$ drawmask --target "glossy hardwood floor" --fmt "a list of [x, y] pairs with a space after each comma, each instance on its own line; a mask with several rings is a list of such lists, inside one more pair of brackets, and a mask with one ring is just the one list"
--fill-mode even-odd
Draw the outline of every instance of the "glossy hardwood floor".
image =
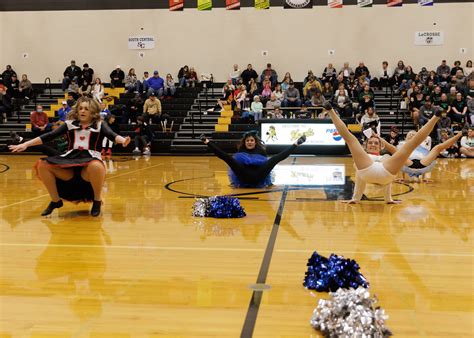
[[[302, 285], [307, 260], [315, 249], [322, 254], [337, 253], [357, 260], [382, 306], [389, 315], [388, 326], [399, 337], [473, 337], [473, 240], [474, 160], [439, 160], [430, 184], [396, 184], [394, 190], [402, 201], [401, 205], [386, 205], [379, 201], [367, 201], [355, 206], [342, 204], [334, 199], [350, 195], [351, 181], [343, 185], [294, 187], [275, 186], [271, 189], [233, 189], [229, 187], [225, 164], [214, 157], [153, 157], [149, 159], [116, 158], [107, 164], [108, 172], [105, 188], [103, 215], [97, 219], [88, 216], [90, 205], [69, 203], [46, 219], [39, 215], [49, 201], [46, 191], [33, 174], [32, 167], [37, 157], [0, 155], [0, 337], [114, 337], [237, 337], [241, 335], [252, 294], [250, 286], [256, 282], [278, 209], [284, 199], [284, 206], [266, 282], [271, 288], [264, 292], [255, 324], [253, 337], [319, 337], [308, 323], [320, 297], [328, 298], [327, 294], [308, 291]], [[219, 195], [242, 192], [242, 203], [248, 215], [244, 218], [230, 220], [195, 218], [191, 216], [193, 195]], [[291, 172], [287, 178], [284, 170], [279, 172], [279, 181], [294, 179], [317, 180], [319, 169], [331, 164], [342, 168], [343, 176], [351, 176], [354, 172], [350, 158], [293, 157], [284, 162], [289, 165], [312, 165], [315, 172]], [[368, 197], [379, 197], [382, 193], [370, 186]]]

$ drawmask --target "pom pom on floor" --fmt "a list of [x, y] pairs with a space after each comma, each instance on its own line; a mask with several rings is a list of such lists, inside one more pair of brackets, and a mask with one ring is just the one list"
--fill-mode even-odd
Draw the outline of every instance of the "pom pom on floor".
[[214, 196], [216, 197], [201, 198], [197, 199], [193, 207], [193, 216], [198, 217], [230, 218], [240, 218], [246, 216], [246, 214], [243, 208], [240, 203], [239, 199], [234, 197], [228, 196]]

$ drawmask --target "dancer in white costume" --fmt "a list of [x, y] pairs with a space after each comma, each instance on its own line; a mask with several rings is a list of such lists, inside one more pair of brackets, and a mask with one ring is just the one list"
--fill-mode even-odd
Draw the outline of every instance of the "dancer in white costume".
[[364, 149], [355, 136], [350, 132], [345, 124], [333, 109], [331, 103], [327, 101], [323, 106], [328, 112], [337, 130], [346, 142], [352, 155], [356, 169], [356, 179], [353, 196], [351, 200], [346, 202], [352, 204], [359, 203], [362, 198], [367, 183], [377, 184], [384, 187], [384, 199], [386, 203], [391, 204], [400, 203], [393, 200], [391, 194], [391, 185], [397, 174], [406, 163], [410, 155], [420, 143], [424, 141], [438, 121], [440, 116], [433, 116], [417, 133], [392, 155], [379, 155], [383, 145], [382, 139], [377, 136], [373, 136], [368, 139], [366, 149]]

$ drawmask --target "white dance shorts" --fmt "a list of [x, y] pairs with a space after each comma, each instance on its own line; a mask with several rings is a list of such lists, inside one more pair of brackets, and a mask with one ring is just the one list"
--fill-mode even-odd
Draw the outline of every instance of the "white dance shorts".
[[389, 184], [393, 182], [396, 176], [387, 171], [384, 166], [382, 162], [375, 162], [367, 168], [360, 170], [356, 171], [360, 179], [361, 179], [367, 183], [383, 185]]

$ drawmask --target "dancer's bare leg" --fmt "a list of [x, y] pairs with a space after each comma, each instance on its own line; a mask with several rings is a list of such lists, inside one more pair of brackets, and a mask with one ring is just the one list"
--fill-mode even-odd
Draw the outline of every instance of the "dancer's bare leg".
[[439, 119], [439, 116], [433, 116], [422, 128], [395, 153], [388, 159], [383, 162], [385, 169], [393, 175], [396, 175], [398, 172], [405, 164], [412, 152], [428, 137], [432, 130], [436, 125]]
[[444, 142], [440, 144], [439, 144], [431, 149], [427, 156], [420, 160], [420, 163], [426, 166], [430, 165], [434, 160], [436, 160], [441, 152], [449, 148], [458, 142], [458, 141], [462, 136], [462, 131], [459, 131], [456, 135], [450, 138]]
[[357, 139], [349, 130], [343, 121], [339, 117], [332, 107], [328, 112], [337, 130], [346, 142], [352, 155], [355, 165], [358, 170], [362, 170], [367, 168], [374, 163], [372, 159], [371, 159]]
[[82, 178], [86, 181], [91, 183], [94, 193], [94, 201], [100, 201], [103, 199], [101, 198], [103, 183], [104, 185], [106, 171], [104, 166], [99, 160], [95, 160], [91, 162], [86, 166], [82, 169], [81, 174]]
[[56, 183], [56, 178], [61, 179], [59, 180], [67, 181], [73, 178], [74, 174], [72, 169], [67, 169], [55, 167], [49, 164], [45, 161], [40, 161], [38, 167], [38, 174], [41, 180], [47, 189], [52, 201], [57, 203], [60, 199]]

